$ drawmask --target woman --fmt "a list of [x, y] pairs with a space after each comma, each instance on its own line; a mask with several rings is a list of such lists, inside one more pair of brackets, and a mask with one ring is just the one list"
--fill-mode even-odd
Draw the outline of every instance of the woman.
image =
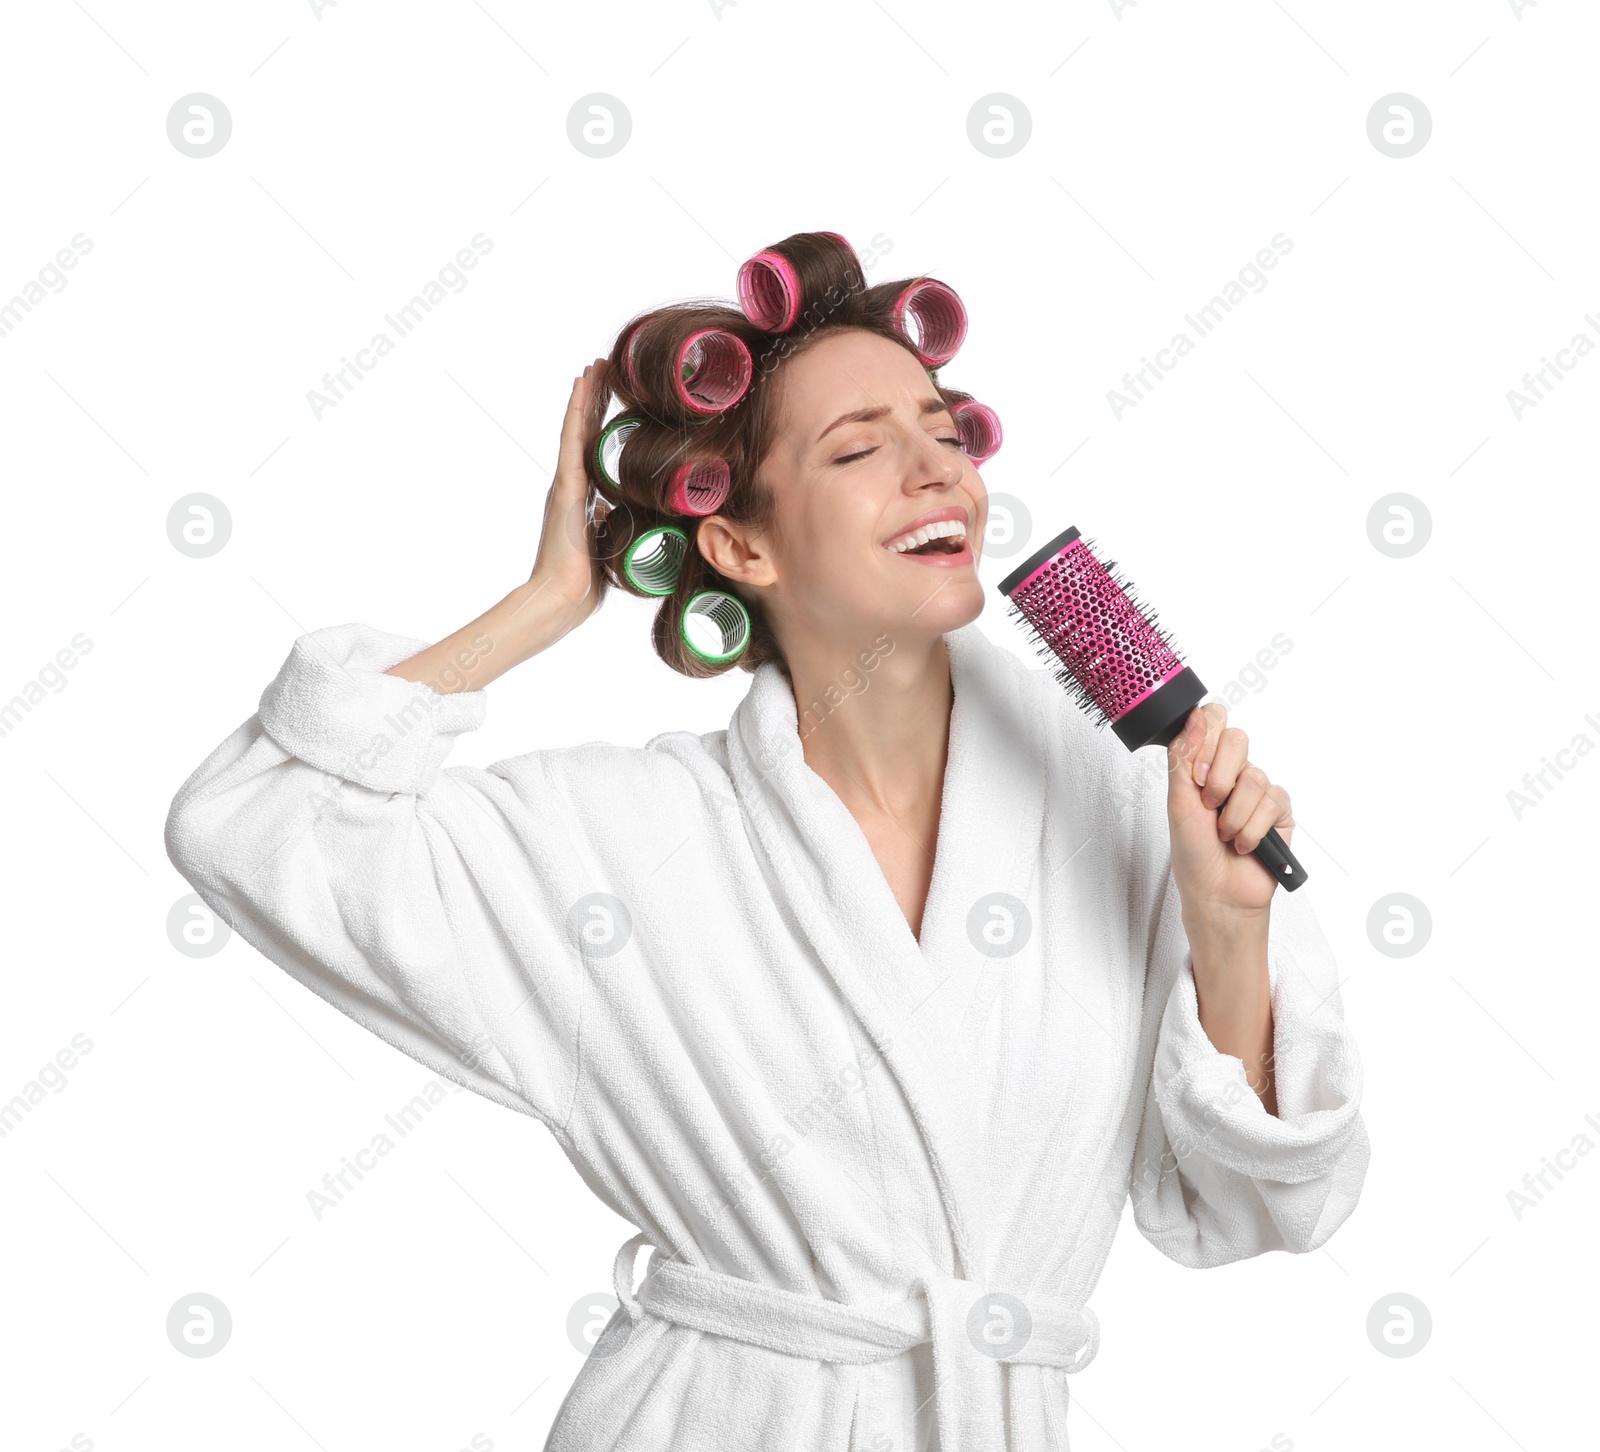
[[[1304, 895], [1287, 896], [1249, 853], [1272, 824], [1291, 838], [1291, 807], [1215, 704], [1195, 710], [1160, 773], [1094, 728], [1054, 681], [978, 631], [987, 494], [959, 427], [968, 397], [937, 382], [939, 315], [903, 311], [906, 282], [867, 287], [855, 254], [833, 233], [803, 233], [777, 245], [743, 312], [698, 304], [644, 315], [573, 385], [536, 563], [527, 582], [436, 646], [351, 623], [301, 636], [248, 722], [219, 745], [176, 794], [167, 826], [168, 854], [206, 902], [254, 946], [341, 1010], [436, 1072], [546, 1123], [594, 1193], [642, 1231], [618, 1253], [618, 1307], [556, 1417], [548, 1449], [980, 1449], [1065, 1447], [1066, 1377], [1095, 1354], [1099, 1327], [1087, 1305], [1130, 1193], [1138, 1229], [1173, 1260], [1195, 1267], [1322, 1245], [1356, 1205], [1368, 1158], [1357, 1052], [1342, 1020], [1334, 964]], [[661, 594], [653, 640], [669, 665], [698, 676], [739, 663], [754, 677], [726, 732], [666, 732], [639, 749], [593, 742], [476, 767], [443, 765], [456, 737], [484, 721], [485, 685], [580, 625], [612, 584], [641, 594], [641, 580]], [[744, 650], [708, 648], [685, 605], [708, 588], [727, 597]], [[634, 548], [665, 523], [692, 546], [664, 578]], [[613, 389], [638, 427], [595, 447]], [[704, 335], [751, 363], [722, 389]], [[635, 1250], [655, 1246], [647, 1278], [634, 1290]]]

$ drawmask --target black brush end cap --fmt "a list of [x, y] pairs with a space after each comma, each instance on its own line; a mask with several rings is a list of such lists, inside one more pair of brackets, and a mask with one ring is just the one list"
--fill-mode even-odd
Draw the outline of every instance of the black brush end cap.
[[1207, 695], [1203, 683], [1191, 668], [1185, 667], [1180, 673], [1162, 685], [1113, 723], [1113, 731], [1131, 752], [1149, 745], [1168, 746], [1182, 730], [1190, 712]]

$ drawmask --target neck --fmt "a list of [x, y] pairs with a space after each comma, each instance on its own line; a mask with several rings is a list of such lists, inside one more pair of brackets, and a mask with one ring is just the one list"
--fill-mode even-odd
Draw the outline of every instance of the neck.
[[885, 633], [847, 650], [834, 645], [819, 651], [791, 651], [788, 660], [805, 760], [845, 801], [869, 802], [894, 816], [941, 801], [948, 742], [952, 682], [948, 652], [942, 635], [914, 643]]

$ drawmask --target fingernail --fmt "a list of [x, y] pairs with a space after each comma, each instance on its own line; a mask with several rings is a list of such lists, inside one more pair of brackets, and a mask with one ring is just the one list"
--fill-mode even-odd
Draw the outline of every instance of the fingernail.
[[1208, 776], [1211, 762], [1207, 761], [1202, 761], [1197, 765], [1195, 773], [1197, 784], [1203, 786]]

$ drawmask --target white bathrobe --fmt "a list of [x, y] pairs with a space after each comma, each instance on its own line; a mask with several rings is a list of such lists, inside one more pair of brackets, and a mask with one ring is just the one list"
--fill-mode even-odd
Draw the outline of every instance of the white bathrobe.
[[[1130, 1193], [1139, 1230], [1172, 1260], [1194, 1267], [1322, 1245], [1356, 1206], [1370, 1151], [1359, 1111], [1361, 1072], [1309, 891], [1276, 894], [1269, 931], [1278, 1116], [1267, 1115], [1237, 1058], [1217, 1052], [1203, 1030], [1169, 857], [1163, 751], [1129, 752], [1086, 718], [1054, 681], [969, 625], [948, 634], [955, 699], [933, 878], [918, 943], [853, 816], [804, 759], [794, 694], [776, 665], [761, 666], [725, 731], [663, 733], [641, 748], [595, 743], [532, 752], [484, 768], [444, 764], [457, 736], [483, 723], [486, 691], [445, 696], [382, 672], [427, 644], [351, 623], [301, 636], [252, 715], [199, 765], [172, 801], [165, 839], [172, 862], [231, 928], [311, 990], [429, 1069], [546, 1124], [591, 1190], [642, 1232], [618, 1253], [618, 1308], [558, 1411], [547, 1452], [896, 1452], [1066, 1448], [1067, 1377], [1096, 1354], [1099, 1326], [1088, 1304]], [[635, 1292], [635, 1249], [655, 1247]]]

